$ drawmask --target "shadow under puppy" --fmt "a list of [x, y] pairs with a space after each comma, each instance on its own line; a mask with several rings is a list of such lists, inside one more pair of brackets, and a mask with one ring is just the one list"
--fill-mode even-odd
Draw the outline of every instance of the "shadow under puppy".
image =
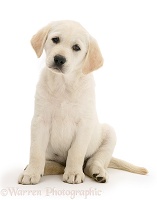
[[31, 126], [31, 138], [30, 157], [29, 164], [19, 177], [18, 182], [21, 184], [38, 184], [42, 175], [55, 174], [63, 174], [63, 181], [69, 183], [79, 183], [83, 182], [85, 177], [84, 173], [98, 182], [105, 183], [108, 179], [107, 167], [115, 168], [141, 174], [147, 174], [147, 170], [118, 159], [112, 157], [113, 152], [116, 142], [116, 136], [113, 128], [106, 124], [100, 124], [97, 117], [95, 99], [94, 82], [92, 72], [103, 65], [103, 59], [100, 50], [96, 41], [79, 23], [72, 21], [57, 21], [49, 24], [37, 32], [33, 37], [31, 41], [33, 47], [38, 57], [40, 57], [44, 48], [46, 53], [46, 65], [42, 72], [36, 89], [34, 114]]

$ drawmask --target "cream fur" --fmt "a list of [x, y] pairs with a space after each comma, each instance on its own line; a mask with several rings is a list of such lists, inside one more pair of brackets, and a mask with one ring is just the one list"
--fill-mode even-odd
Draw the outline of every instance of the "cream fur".
[[[42, 175], [63, 173], [63, 181], [69, 183], [80, 183], [84, 181], [84, 172], [98, 182], [106, 182], [108, 179], [107, 168], [110, 167], [126, 170], [137, 173], [145, 174], [148, 172], [143, 168], [139, 168], [120, 160], [112, 158], [112, 154], [116, 143], [116, 136], [113, 128], [106, 124], [99, 124], [97, 116], [95, 102], [94, 82], [93, 77], [91, 72], [99, 68], [103, 63], [103, 59], [97, 43], [79, 23], [71, 21], [61, 21], [57, 22], [52, 22], [42, 29], [32, 38], [31, 43], [38, 57], [40, 57], [44, 48], [46, 53], [46, 65], [42, 72], [36, 89], [35, 102], [35, 109], [31, 127], [31, 138], [30, 159], [29, 164], [19, 178], [19, 183], [24, 184], [35, 184], [39, 182]], [[54, 56], [59, 54], [67, 58], [62, 70], [58, 70], [54, 69]], [[81, 50], [76, 52], [72, 50], [72, 46], [76, 44], [80, 45]], [[60, 40], [59, 44], [54, 44], [51, 39], [58, 36]], [[83, 166], [85, 160], [86, 164], [83, 173]]]

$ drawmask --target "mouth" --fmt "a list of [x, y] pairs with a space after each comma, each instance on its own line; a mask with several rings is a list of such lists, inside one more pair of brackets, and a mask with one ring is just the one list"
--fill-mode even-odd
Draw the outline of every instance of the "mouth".
[[65, 73], [62, 71], [64, 70], [56, 66], [50, 66], [49, 69], [50, 69], [54, 72], [58, 74], [59, 73], [63, 73], [61, 74]]

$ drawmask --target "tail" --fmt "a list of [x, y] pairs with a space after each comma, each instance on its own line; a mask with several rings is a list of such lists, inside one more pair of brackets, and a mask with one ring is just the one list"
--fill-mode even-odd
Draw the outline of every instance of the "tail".
[[110, 160], [109, 168], [113, 168], [122, 170], [138, 174], [145, 175], [148, 173], [147, 169], [143, 168], [144, 167], [139, 167], [125, 161], [112, 157], [111, 162]]
[[[111, 162], [110, 160], [109, 168], [113, 168], [126, 171], [138, 174], [145, 175], [148, 173], [147, 169], [143, 168], [144, 167], [139, 167], [122, 160], [112, 157]], [[66, 168], [62, 165], [56, 162], [52, 161], [46, 161], [44, 172], [44, 175], [54, 175], [63, 174], [64, 172], [64, 168]]]

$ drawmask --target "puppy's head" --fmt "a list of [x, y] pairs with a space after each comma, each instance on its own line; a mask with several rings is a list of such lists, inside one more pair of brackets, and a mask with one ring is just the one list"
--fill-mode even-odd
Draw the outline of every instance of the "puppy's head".
[[40, 57], [44, 48], [46, 53], [46, 61], [47, 67], [55, 73], [60, 73], [65, 74], [70, 73], [74, 71], [82, 71], [85, 75], [101, 67], [103, 63], [103, 59], [99, 48], [97, 43], [95, 39], [91, 37], [88, 33], [79, 23], [71, 21], [60, 21], [58, 22], [54, 22], [48, 25], [37, 32], [32, 38], [31, 43], [38, 57]]

